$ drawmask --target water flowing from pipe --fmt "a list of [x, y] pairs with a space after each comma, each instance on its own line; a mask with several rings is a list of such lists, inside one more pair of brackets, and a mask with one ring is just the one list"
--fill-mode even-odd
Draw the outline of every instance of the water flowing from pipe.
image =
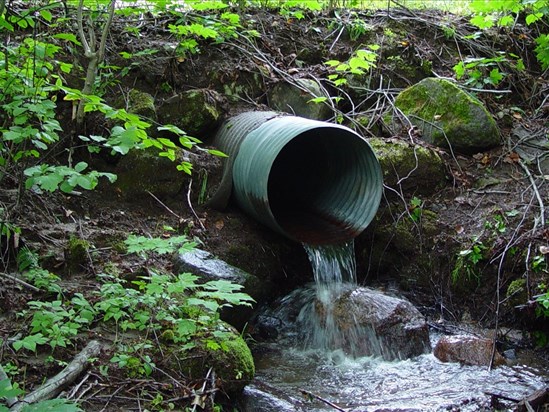
[[348, 355], [354, 355], [365, 342], [371, 347], [374, 353], [381, 355], [383, 348], [379, 347], [379, 342], [371, 328], [360, 326], [353, 316], [347, 316], [344, 324], [340, 321], [343, 317], [338, 315], [338, 311], [342, 310], [338, 303], [342, 295], [355, 289], [357, 284], [356, 265], [353, 240], [342, 244], [330, 245], [303, 245], [312, 267], [315, 283], [308, 288], [302, 289], [287, 298], [296, 300], [296, 305], [302, 305], [296, 320], [303, 349], [318, 349], [326, 353], [341, 351]]

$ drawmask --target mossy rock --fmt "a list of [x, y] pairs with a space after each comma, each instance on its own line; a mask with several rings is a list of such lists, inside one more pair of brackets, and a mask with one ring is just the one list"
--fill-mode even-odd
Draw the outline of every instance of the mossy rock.
[[65, 253], [65, 261], [70, 272], [72, 273], [79, 270], [87, 264], [88, 260], [88, 252], [92, 245], [86, 240], [79, 238], [75, 236], [70, 236]]
[[118, 196], [128, 199], [134, 199], [150, 195], [146, 192], [150, 192], [161, 198], [173, 197], [181, 191], [183, 185], [188, 177], [185, 173], [177, 170], [176, 165], [183, 160], [189, 160], [190, 155], [181, 149], [177, 150], [176, 163], [165, 157], [161, 157], [157, 148], [149, 148], [142, 150], [133, 150], [121, 158], [117, 166], [116, 173], [118, 177], [113, 187]]
[[496, 123], [484, 106], [478, 99], [460, 89], [453, 83], [443, 79], [427, 78], [403, 91], [395, 99], [395, 104], [410, 121], [421, 130], [422, 139], [433, 145], [466, 154], [470, 154], [489, 149], [500, 144], [500, 138]]
[[167, 99], [157, 110], [160, 121], [165, 124], [172, 124], [177, 126], [192, 136], [200, 138], [213, 132], [219, 125], [223, 119], [224, 109], [223, 110], [224, 99], [220, 94], [212, 90], [206, 89], [188, 90], [187, 91]]
[[250, 350], [243, 338], [233, 327], [220, 321], [215, 334], [196, 342], [194, 349], [178, 351], [176, 348], [172, 355], [177, 358], [184, 374], [192, 379], [203, 379], [211, 367], [214, 372], [218, 383], [226, 394], [233, 394], [241, 392], [247, 384], [251, 382], [255, 374], [255, 364]]
[[332, 111], [326, 104], [310, 102], [310, 100], [316, 97], [324, 97], [328, 98], [316, 81], [308, 79], [294, 79], [295, 84], [284, 82], [277, 83], [268, 93], [269, 106], [276, 110], [315, 120], [326, 120], [332, 115]]
[[135, 89], [131, 89], [128, 94], [127, 97], [128, 100], [126, 105], [128, 112], [136, 114], [152, 119], [156, 119], [156, 114], [155, 101], [153, 96], [148, 93]]
[[429, 148], [394, 139], [389, 140], [385, 140], [378, 138], [373, 138], [368, 140], [380, 163], [383, 175], [384, 185], [394, 188], [397, 192], [412, 193], [418, 195], [425, 195], [434, 193], [446, 185], [446, 170], [444, 162], [438, 154], [433, 150]]
[[507, 304], [511, 307], [515, 307], [524, 304], [528, 301], [527, 286], [526, 279], [522, 278], [514, 280], [510, 283], [507, 289], [506, 296], [507, 300]]

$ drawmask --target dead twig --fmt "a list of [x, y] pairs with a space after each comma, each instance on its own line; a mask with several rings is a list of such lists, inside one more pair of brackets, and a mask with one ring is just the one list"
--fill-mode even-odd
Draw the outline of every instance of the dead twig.
[[342, 408], [328, 400], [325, 399], [304, 389], [300, 389], [299, 391], [304, 395], [310, 398], [318, 400], [335, 409], [342, 412], [347, 412]]
[[526, 165], [519, 159], [518, 163], [525, 172], [527, 175], [531, 183], [532, 187], [532, 189], [534, 192], [540, 208], [540, 222], [542, 227], [545, 226], [545, 208], [544, 203], [539, 191], [536, 183], [530, 171]]
[[192, 178], [189, 182], [189, 184], [187, 194], [187, 201], [188, 205], [191, 210], [191, 211], [197, 220], [202, 230], [206, 231], [206, 229], [204, 225], [192, 206], [191, 197], [190, 198], [191, 193], [192, 183]]
[[152, 197], [172, 215], [179, 219], [179, 221], [183, 221], [184, 219], [180, 216], [177, 214], [160, 200], [160, 199], [151, 192], [148, 190], [146, 190], [146, 194], [147, 193]]

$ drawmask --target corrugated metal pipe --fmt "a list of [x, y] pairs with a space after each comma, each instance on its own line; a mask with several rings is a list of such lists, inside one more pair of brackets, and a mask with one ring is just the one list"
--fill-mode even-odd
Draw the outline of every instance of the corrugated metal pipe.
[[309, 244], [330, 244], [351, 240], [364, 230], [374, 217], [380, 203], [383, 187], [380, 165], [370, 146], [362, 136], [344, 126], [271, 112], [246, 112], [230, 119], [223, 124], [215, 138], [214, 145], [229, 156], [225, 162], [222, 180], [219, 188], [209, 202], [212, 207], [224, 208], [232, 195], [241, 208], [259, 221], [276, 231], [294, 240]]

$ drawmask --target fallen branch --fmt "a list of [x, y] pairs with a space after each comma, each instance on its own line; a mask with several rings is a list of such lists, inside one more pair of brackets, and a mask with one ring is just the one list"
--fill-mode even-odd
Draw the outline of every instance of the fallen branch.
[[310, 398], [318, 400], [335, 409], [342, 412], [346, 412], [345, 409], [344, 409], [333, 403], [319, 396], [303, 389], [300, 389], [300, 392]]
[[15, 276], [7, 274], [8, 273], [0, 273], [0, 276], [12, 280], [33, 291], [38, 292], [40, 291], [40, 289], [26, 282]]
[[545, 226], [545, 208], [544, 203], [540, 194], [534, 178], [531, 173], [527, 166], [520, 160], [519, 159], [518, 163], [525, 172], [527, 175], [530, 181], [537, 200], [540, 208], [540, 220], [541, 226]]
[[85, 348], [74, 358], [68, 366], [59, 373], [44, 383], [41, 387], [30, 393], [17, 403], [10, 408], [10, 412], [20, 412], [26, 405], [53, 398], [61, 392], [65, 386], [74, 381], [83, 371], [88, 365], [91, 358], [98, 355], [102, 346], [98, 341], [94, 340], [89, 342]]

